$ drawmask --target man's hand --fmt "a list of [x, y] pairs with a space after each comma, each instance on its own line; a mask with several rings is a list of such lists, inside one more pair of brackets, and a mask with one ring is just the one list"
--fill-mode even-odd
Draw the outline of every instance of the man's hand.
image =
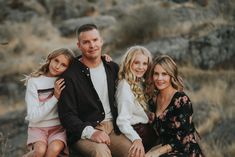
[[143, 157], [145, 156], [145, 152], [144, 147], [142, 143], [142, 140], [140, 139], [136, 139], [138, 140], [134, 140], [131, 147], [130, 146], [129, 153], [129, 157]]
[[99, 130], [97, 130], [92, 134], [91, 139], [93, 141], [99, 143], [104, 143], [105, 144], [110, 145], [110, 138], [108, 134], [103, 131]]

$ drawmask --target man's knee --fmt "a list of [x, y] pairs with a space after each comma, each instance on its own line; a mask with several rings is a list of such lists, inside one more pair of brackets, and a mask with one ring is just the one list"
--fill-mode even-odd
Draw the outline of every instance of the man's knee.
[[111, 140], [111, 146], [110, 146], [113, 156], [118, 157], [125, 157], [129, 156], [129, 150], [132, 144], [133, 143], [122, 134], [120, 135], [112, 134], [111, 138], [112, 142]]
[[91, 156], [94, 157], [112, 157], [110, 149], [108, 148], [106, 144], [97, 144], [93, 149], [91, 152]]
[[73, 146], [73, 149], [77, 150], [75, 151], [78, 152], [84, 156], [95, 157], [112, 157], [111, 152], [107, 145], [102, 143], [98, 143], [87, 140], [82, 140], [78, 142]]

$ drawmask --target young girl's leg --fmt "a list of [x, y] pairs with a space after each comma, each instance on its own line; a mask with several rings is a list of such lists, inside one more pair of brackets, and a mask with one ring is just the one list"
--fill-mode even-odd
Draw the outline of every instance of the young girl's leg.
[[57, 126], [51, 127], [49, 132], [48, 133], [48, 147], [46, 155], [46, 157], [55, 157], [59, 156], [68, 157], [68, 149], [66, 141], [66, 133], [64, 128], [61, 125]]
[[45, 143], [43, 142], [37, 142], [32, 146], [34, 147], [33, 150], [32, 150], [26, 154], [22, 156], [25, 157], [44, 157], [45, 156], [47, 147]]
[[29, 127], [28, 130], [28, 138], [27, 143], [28, 147], [30, 150], [31, 151], [24, 156], [25, 157], [44, 157], [46, 153], [47, 145], [47, 135], [46, 131], [42, 128], [33, 127]]
[[33, 157], [44, 157], [46, 153], [47, 148], [47, 144], [43, 142], [39, 141], [40, 142], [36, 142], [33, 146], [34, 147], [32, 151], [33, 151]]
[[59, 140], [55, 140], [51, 142], [48, 146], [47, 152], [46, 153], [46, 157], [57, 157], [64, 148], [65, 147], [64, 142], [63, 142]]

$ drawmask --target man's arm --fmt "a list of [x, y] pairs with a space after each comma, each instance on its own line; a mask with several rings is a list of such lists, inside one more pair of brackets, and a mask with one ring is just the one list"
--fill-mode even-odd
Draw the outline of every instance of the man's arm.
[[90, 124], [85, 122], [85, 123], [79, 118], [78, 109], [78, 104], [76, 96], [76, 92], [75, 87], [72, 80], [69, 78], [64, 77], [65, 81], [65, 87], [61, 94], [61, 97], [59, 98], [58, 105], [58, 111], [60, 120], [62, 124], [68, 133], [68, 134], [72, 134], [74, 139], [79, 140], [81, 137], [82, 132], [85, 127], [90, 125]]

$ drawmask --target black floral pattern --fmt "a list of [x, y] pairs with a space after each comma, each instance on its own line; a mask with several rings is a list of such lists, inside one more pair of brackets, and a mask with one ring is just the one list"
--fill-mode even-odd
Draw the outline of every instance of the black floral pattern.
[[173, 97], [170, 103], [163, 113], [157, 117], [156, 117], [154, 125], [157, 133], [160, 137], [161, 138], [161, 142], [163, 145], [168, 144], [174, 149], [172, 151], [166, 154], [161, 155], [161, 157], [202, 157], [204, 156], [195, 138], [196, 131], [193, 122], [191, 121], [193, 112], [192, 104], [190, 100], [187, 95], [183, 92], [176, 92]]

